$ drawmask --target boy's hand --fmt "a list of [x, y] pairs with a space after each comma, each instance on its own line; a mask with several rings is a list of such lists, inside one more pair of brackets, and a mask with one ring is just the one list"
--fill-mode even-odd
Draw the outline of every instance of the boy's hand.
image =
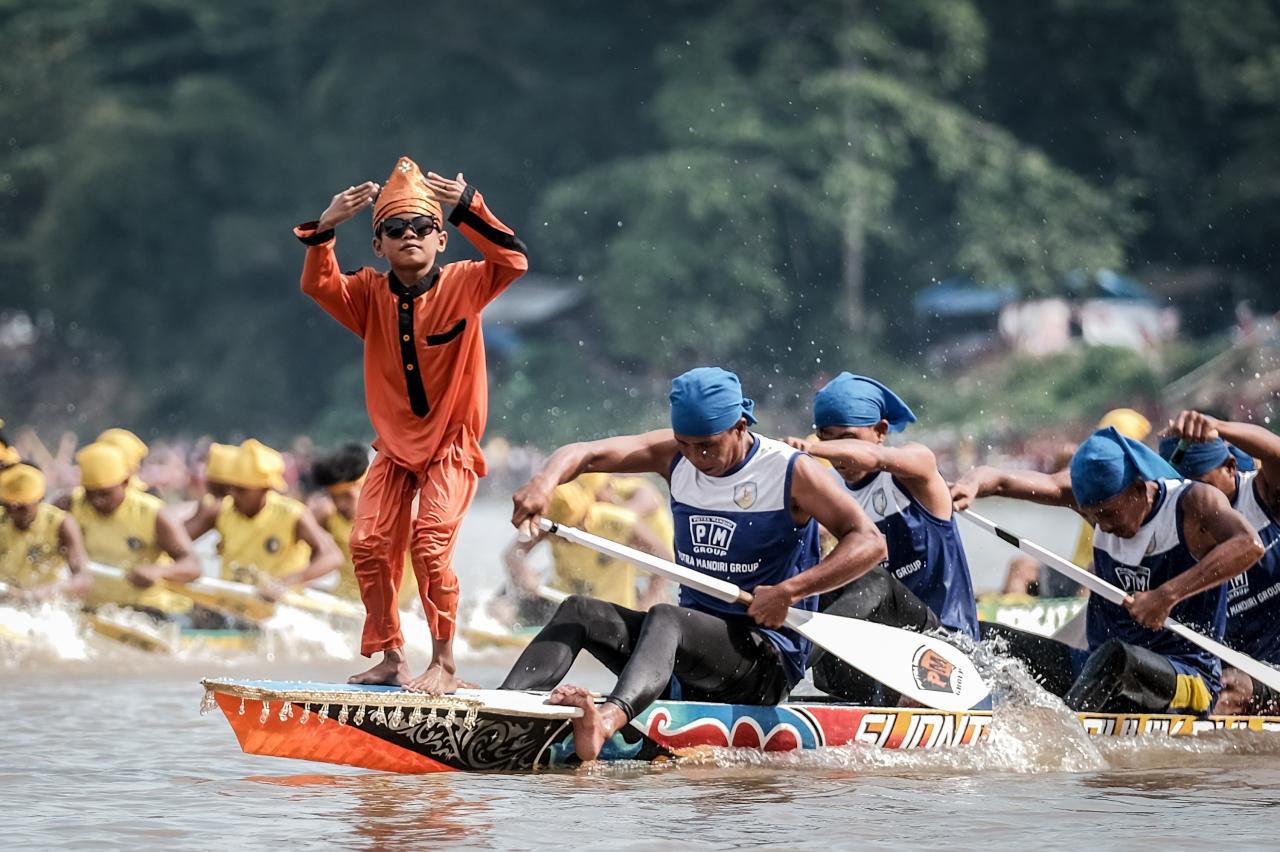
[[463, 173], [459, 172], [456, 179], [450, 180], [434, 172], [427, 172], [425, 184], [444, 208], [446, 206], [451, 208], [457, 205], [463, 192], [467, 185]]
[[368, 181], [359, 185], [350, 187], [334, 196], [329, 206], [322, 214], [318, 222], [317, 231], [329, 230], [349, 220], [359, 212], [374, 202], [381, 188], [376, 182]]

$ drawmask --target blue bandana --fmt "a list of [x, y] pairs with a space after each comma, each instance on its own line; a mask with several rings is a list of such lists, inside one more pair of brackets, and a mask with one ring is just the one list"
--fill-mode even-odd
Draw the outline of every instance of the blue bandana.
[[[1235, 456], [1239, 471], [1249, 471], [1254, 469], [1255, 463], [1251, 456], [1220, 438], [1211, 441], [1189, 443], [1180, 462], [1176, 467], [1181, 475], [1194, 478], [1200, 476], [1224, 464], [1229, 456]], [[1159, 455], [1170, 461], [1181, 440], [1177, 435], [1170, 435], [1162, 439], [1159, 445]]]
[[670, 396], [672, 429], [679, 435], [700, 437], [715, 435], [730, 429], [744, 416], [750, 425], [758, 422], [753, 414], [754, 402], [743, 397], [740, 381], [736, 374], [717, 367], [702, 367], [693, 369], [673, 379]]
[[1135, 481], [1148, 481], [1162, 479], [1177, 479], [1182, 478], [1167, 462], [1144, 444], [1122, 436], [1113, 426], [1095, 432], [1077, 449], [1070, 463], [1071, 484], [1076, 502], [1081, 507], [1101, 503], [1121, 493]]
[[888, 421], [890, 432], [899, 432], [918, 419], [905, 402], [886, 386], [870, 378], [843, 372], [819, 391], [814, 401], [813, 412], [815, 429], [833, 426], [873, 426], [882, 419]]

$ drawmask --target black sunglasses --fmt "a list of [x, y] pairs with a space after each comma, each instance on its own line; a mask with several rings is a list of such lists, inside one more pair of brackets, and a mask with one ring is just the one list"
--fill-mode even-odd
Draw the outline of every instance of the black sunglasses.
[[425, 236], [435, 230], [439, 229], [439, 221], [433, 216], [422, 215], [409, 219], [394, 217], [383, 220], [380, 226], [381, 235], [394, 239], [399, 239], [403, 237], [407, 229], [412, 229], [417, 237]]

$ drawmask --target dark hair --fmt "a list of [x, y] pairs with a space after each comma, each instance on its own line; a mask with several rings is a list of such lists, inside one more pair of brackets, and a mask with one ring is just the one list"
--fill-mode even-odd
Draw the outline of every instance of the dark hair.
[[365, 473], [369, 465], [368, 452], [364, 445], [353, 441], [340, 446], [332, 451], [318, 456], [311, 467], [311, 477], [316, 487], [323, 488], [355, 480]]

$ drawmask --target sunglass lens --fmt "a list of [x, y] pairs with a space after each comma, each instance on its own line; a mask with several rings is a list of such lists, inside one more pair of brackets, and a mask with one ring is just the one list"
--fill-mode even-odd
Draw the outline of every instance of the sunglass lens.
[[398, 218], [392, 218], [385, 220], [382, 224], [382, 234], [393, 239], [400, 239], [404, 234], [408, 224], [405, 220]]

